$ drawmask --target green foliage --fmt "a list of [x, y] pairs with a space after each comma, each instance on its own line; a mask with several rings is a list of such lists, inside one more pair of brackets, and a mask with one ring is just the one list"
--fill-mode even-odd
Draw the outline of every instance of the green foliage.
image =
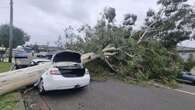
[[[22, 30], [16, 27], [14, 27], [13, 30], [13, 37], [14, 35], [13, 42], [14, 42], [13, 45], [14, 48], [18, 46], [18, 45], [22, 45], [25, 44], [26, 41], [29, 41], [30, 37]], [[9, 25], [5, 24], [6, 25], [1, 25], [0, 28], [0, 45], [2, 45], [7, 48], [8, 48], [9, 44]]]
[[[178, 42], [185, 40], [189, 37], [188, 30], [182, 30], [186, 28], [186, 23], [180, 25], [183, 26], [181, 30], [177, 28], [180, 24], [176, 25], [180, 19], [175, 19], [180, 15], [176, 16], [165, 16], [164, 8], [157, 13], [151, 10], [147, 13], [147, 18], [145, 26], [141, 29], [137, 31], [133, 31], [133, 26], [137, 20], [137, 16], [133, 14], [126, 14], [122, 25], [115, 25], [114, 20], [115, 14], [115, 10], [110, 8], [110, 10], [105, 10], [106, 16], [104, 13], [102, 19], [100, 19], [94, 27], [87, 25], [80, 28], [79, 33], [84, 36], [73, 33], [64, 35], [69, 39], [65, 43], [66, 46], [68, 42], [69, 47], [74, 50], [82, 52], [82, 53], [93, 52], [97, 54], [102, 55], [102, 60], [98, 59], [92, 63], [87, 64], [87, 66], [90, 70], [94, 76], [99, 76], [106, 75], [105, 73], [115, 72], [115, 74], [118, 78], [128, 82], [131, 80], [136, 81], [144, 81], [153, 80], [162, 82], [166, 84], [175, 84], [176, 79], [182, 68], [181, 61], [177, 55], [175, 48]], [[118, 53], [108, 57], [102, 54], [103, 49], [108, 46], [115, 48]], [[147, 30], [146, 37], [141, 43], [137, 43], [140, 38]], [[159, 14], [162, 10], [163, 17]], [[189, 15], [189, 13], [185, 12], [184, 15]], [[60, 41], [58, 44], [61, 45]]]
[[187, 72], [191, 71], [192, 68], [195, 67], [195, 63], [194, 56], [191, 54], [189, 58], [188, 58], [186, 62], [183, 63], [184, 67], [184, 71], [189, 71]]
[[145, 39], [158, 39], [162, 45], [163, 45], [167, 48], [175, 48], [177, 44], [181, 42], [190, 38], [193, 38], [194, 34], [193, 31], [195, 30], [194, 23], [195, 16], [195, 12], [194, 8], [190, 5], [185, 2], [189, 0], [159, 0], [158, 3], [161, 7], [157, 12], [154, 12], [154, 11], [150, 9], [147, 13], [147, 17], [145, 21], [145, 23], [144, 30], [148, 32], [147, 33]]
[[0, 73], [5, 72], [9, 70], [10, 70], [10, 63], [8, 63], [0, 62]]
[[124, 72], [126, 77], [130, 77], [136, 79], [137, 81], [144, 80], [154, 80], [159, 81], [164, 83], [175, 80], [178, 75], [181, 71], [181, 65], [179, 57], [176, 55], [174, 51], [167, 50], [167, 49], [163, 47], [160, 43], [156, 41], [144, 42], [140, 45], [131, 44], [133, 43], [131, 39], [130, 42], [130, 49], [129, 54], [132, 54], [133, 56], [132, 58], [128, 58], [126, 67], [125, 72], [123, 68], [122, 70], [124, 75]]
[[93, 61], [86, 64], [86, 66], [89, 70], [90, 74], [92, 78], [92, 79], [97, 80], [103, 80], [108, 78], [111, 71], [108, 67], [106, 63], [103, 61], [105, 60], [103, 60], [99, 58], [100, 59], [97, 59]]
[[0, 96], [0, 110], [15, 110], [16, 108], [16, 103], [18, 102], [16, 93], [11, 93], [6, 95]]
[[[7, 95], [0, 96], [0, 110], [15, 110], [16, 105], [17, 101], [16, 95], [17, 97], [16, 93], [11, 93], [9, 94], [5, 94]], [[10, 67], [10, 64], [8, 63], [1, 63], [0, 61], [0, 73], [3, 72], [9, 71]]]

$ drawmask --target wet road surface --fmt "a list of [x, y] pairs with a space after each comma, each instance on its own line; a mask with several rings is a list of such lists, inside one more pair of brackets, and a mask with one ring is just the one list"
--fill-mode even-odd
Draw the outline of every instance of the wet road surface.
[[[44, 96], [44, 100], [46, 100], [48, 105], [49, 106], [51, 110], [195, 110], [195, 96], [193, 95], [187, 94], [173, 90], [169, 89], [152, 87], [142, 87], [133, 85], [125, 84], [119, 81], [113, 80], [109, 80], [107, 81], [99, 82], [93, 81], [87, 88], [79, 90], [75, 90], [61, 91], [50, 92], [46, 95]], [[189, 89], [189, 91], [194, 92], [195, 92], [195, 86], [187, 86], [183, 85], [181, 89], [184, 90]], [[38, 95], [39, 94], [35, 93], [36, 96], [31, 96], [34, 97], [38, 97]]]

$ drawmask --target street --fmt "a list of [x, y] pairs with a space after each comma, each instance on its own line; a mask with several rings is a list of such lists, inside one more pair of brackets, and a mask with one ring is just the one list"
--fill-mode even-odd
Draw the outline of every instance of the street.
[[43, 109], [44, 104], [40, 104], [40, 97], [45, 97], [43, 98], [46, 103], [46, 106], [49, 106], [49, 109], [54, 110], [194, 110], [195, 106], [194, 101], [195, 103], [195, 95], [179, 91], [178, 90], [187, 91], [190, 93], [194, 93], [195, 91], [195, 87], [190, 85], [181, 84], [181, 88], [177, 90], [168, 89], [163, 88], [149, 87], [144, 87], [133, 85], [125, 84], [122, 82], [115, 80], [109, 80], [105, 81], [92, 81], [89, 87], [86, 88], [81, 90], [71, 90], [50, 92], [46, 95], [44, 96], [39, 96], [36, 90], [34, 90], [26, 94], [27, 100], [33, 105], [39, 104]]

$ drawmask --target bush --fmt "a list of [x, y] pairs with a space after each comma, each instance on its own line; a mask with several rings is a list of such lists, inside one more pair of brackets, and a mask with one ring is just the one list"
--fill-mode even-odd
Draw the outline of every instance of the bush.
[[189, 58], [188, 58], [186, 62], [183, 63], [184, 69], [184, 71], [188, 71], [189, 72], [195, 65], [195, 60], [193, 59], [193, 55], [191, 54]]
[[107, 66], [103, 60], [99, 58], [100, 59], [97, 59], [86, 64], [86, 66], [88, 69], [93, 80], [102, 80], [107, 79], [110, 75], [111, 71]]

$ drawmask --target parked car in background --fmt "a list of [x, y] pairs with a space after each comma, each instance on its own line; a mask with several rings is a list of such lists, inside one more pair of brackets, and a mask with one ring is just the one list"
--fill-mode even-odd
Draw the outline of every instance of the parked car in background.
[[195, 84], [195, 74], [194, 74], [190, 72], [182, 72], [181, 77], [181, 81], [189, 83]]
[[41, 52], [37, 54], [36, 57], [39, 58], [43, 58], [50, 59], [50, 61], [52, 57], [54, 53], [55, 52]]
[[44, 73], [43, 74], [38, 82], [38, 87], [40, 95], [41, 94], [45, 93], [46, 91], [57, 90], [71, 89], [75, 88], [79, 88], [87, 86], [90, 82], [90, 77], [88, 69], [84, 67], [84, 66], [81, 61], [81, 55], [78, 53], [70, 51], [64, 51], [56, 54], [52, 57], [52, 66]]
[[29, 58], [30, 58], [32, 54], [31, 53], [26, 51], [23, 46], [18, 46], [17, 48], [13, 50], [13, 54], [14, 58], [13, 62], [15, 69], [18, 69], [28, 67], [30, 65], [30, 61]]
[[37, 58], [35, 59], [34, 59], [31, 61], [31, 65], [29, 66], [33, 66], [45, 63], [52, 61], [51, 60], [44, 58]]

